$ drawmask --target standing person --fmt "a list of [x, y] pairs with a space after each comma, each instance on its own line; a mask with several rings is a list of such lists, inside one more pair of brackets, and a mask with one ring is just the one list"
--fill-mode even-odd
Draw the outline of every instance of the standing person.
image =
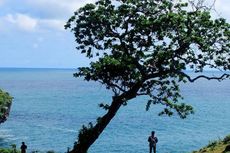
[[154, 153], [156, 153], [156, 144], [158, 141], [157, 137], [155, 137], [155, 131], [152, 131], [151, 136], [150, 135], [148, 139], [149, 145], [149, 153], [152, 153], [152, 150], [154, 150]]
[[25, 142], [22, 142], [21, 149], [21, 153], [26, 153], [27, 145], [25, 145]]

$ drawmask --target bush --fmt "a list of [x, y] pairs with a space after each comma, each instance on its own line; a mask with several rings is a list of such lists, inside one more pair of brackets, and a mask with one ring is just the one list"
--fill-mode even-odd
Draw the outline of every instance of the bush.
[[224, 144], [230, 143], [230, 135], [226, 136], [223, 140]]
[[21, 152], [17, 151], [16, 152], [11, 149], [0, 148], [0, 153], [19, 153]]
[[46, 153], [56, 153], [53, 151], [49, 151]]
[[213, 141], [209, 142], [210, 143], [206, 146], [212, 150], [218, 143], [218, 141]]

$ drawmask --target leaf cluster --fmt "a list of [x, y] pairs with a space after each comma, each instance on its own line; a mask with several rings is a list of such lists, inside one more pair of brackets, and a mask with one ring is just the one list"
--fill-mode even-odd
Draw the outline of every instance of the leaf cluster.
[[192, 107], [182, 103], [178, 103], [178, 100], [182, 98], [180, 94], [179, 85], [188, 81], [193, 82], [200, 78], [213, 79], [222, 80], [230, 75], [225, 75], [219, 78], [211, 78], [207, 76], [200, 76], [193, 78], [188, 74], [186, 70], [192, 70], [196, 73], [203, 72], [204, 68], [215, 69], [226, 71], [230, 69], [230, 45], [229, 41], [230, 35], [230, 25], [222, 18], [213, 20], [210, 14], [210, 9], [200, 8], [195, 10], [189, 11], [189, 3], [177, 2], [169, 0], [147, 0], [143, 1], [135, 0], [99, 0], [94, 4], [88, 4], [76, 11], [74, 15], [70, 18], [65, 27], [70, 29], [74, 34], [76, 39], [77, 49], [88, 58], [98, 56], [98, 60], [91, 63], [89, 67], [81, 67], [75, 75], [77, 77], [83, 77], [88, 81], [93, 80], [101, 83], [113, 91], [115, 95], [119, 95], [130, 92], [133, 88], [140, 84], [139, 89], [135, 94], [137, 96], [144, 95], [149, 97], [146, 109], [148, 110], [151, 104], [161, 104], [166, 107], [159, 115], [166, 114], [171, 116], [175, 110], [181, 118], [185, 118], [188, 114], [193, 113]]
[[10, 93], [5, 92], [0, 89], [0, 118], [1, 118], [7, 113], [9, 105], [10, 106], [12, 102], [12, 100], [13, 98], [8, 94]]

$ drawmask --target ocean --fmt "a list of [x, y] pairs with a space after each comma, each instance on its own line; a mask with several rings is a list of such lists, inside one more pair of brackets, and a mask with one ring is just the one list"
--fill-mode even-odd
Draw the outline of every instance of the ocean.
[[[28, 147], [28, 151], [38, 150], [43, 151], [53, 150], [59, 153], [65, 153], [68, 147], [72, 148], [77, 137], [78, 131], [82, 125], [95, 120], [106, 112], [97, 106], [102, 102], [109, 103], [111, 100], [111, 92], [107, 91], [102, 85], [94, 82], [85, 82], [82, 78], [73, 78], [74, 69], [30, 69], [0, 68], [0, 88], [10, 93], [14, 98], [9, 118], [6, 122], [0, 125], [0, 147], [10, 147], [11, 144], [16, 144], [19, 148], [22, 141], [25, 141]], [[181, 92], [184, 97], [182, 101], [192, 105], [195, 110], [195, 114], [191, 115], [186, 119], [181, 119], [177, 116], [170, 117], [162, 116], [158, 116], [161, 106], [157, 105], [152, 105], [150, 111], [145, 111], [146, 99], [142, 97], [137, 98], [129, 102], [127, 106], [123, 106], [109, 125], [93, 146], [90, 148], [89, 153], [148, 153], [148, 144], [147, 140], [152, 130], [156, 131], [156, 136], [158, 137], [157, 152], [162, 153], [187, 153], [200, 148], [207, 144], [211, 141], [216, 140], [230, 134], [230, 81], [226, 80], [221, 82], [201, 79], [195, 83], [190, 83], [181, 85]], [[217, 74], [219, 72], [205, 72], [211, 75]]]

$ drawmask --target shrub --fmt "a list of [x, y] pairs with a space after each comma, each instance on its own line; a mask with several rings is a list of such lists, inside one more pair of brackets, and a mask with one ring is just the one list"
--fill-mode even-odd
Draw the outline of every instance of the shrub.
[[51, 150], [52, 151], [47, 151], [47, 153], [55, 153], [55, 152]]
[[208, 145], [206, 146], [212, 150], [218, 143], [218, 141], [210, 141]]
[[224, 144], [230, 143], [230, 135], [226, 136], [223, 140]]
[[1, 148], [0, 149], [0, 153], [21, 153], [19, 151], [15, 151], [11, 149]]

